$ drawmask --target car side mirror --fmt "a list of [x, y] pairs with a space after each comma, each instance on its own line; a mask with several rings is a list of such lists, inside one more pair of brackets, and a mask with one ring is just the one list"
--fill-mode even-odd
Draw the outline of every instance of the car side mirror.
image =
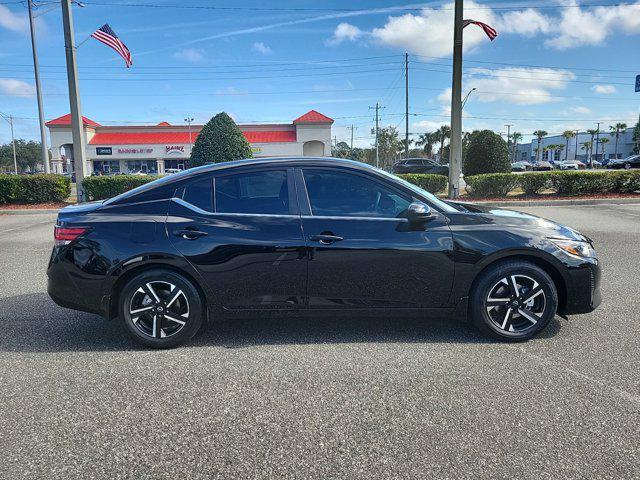
[[431, 220], [436, 216], [429, 206], [422, 202], [417, 201], [410, 204], [407, 210], [407, 216], [408, 220], [412, 223], [422, 223], [427, 222]]

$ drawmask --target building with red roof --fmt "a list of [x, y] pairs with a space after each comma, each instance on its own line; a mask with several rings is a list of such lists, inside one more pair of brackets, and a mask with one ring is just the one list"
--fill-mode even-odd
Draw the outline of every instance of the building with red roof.
[[[164, 121], [152, 126], [138, 125], [104, 125], [83, 116], [83, 130], [85, 137], [89, 172], [120, 173], [144, 172], [162, 174], [167, 169], [187, 169], [191, 149], [203, 125], [173, 125]], [[241, 130], [251, 145], [254, 157], [289, 156], [328, 156], [331, 152], [331, 127], [334, 120], [312, 109], [288, 124], [238, 124]], [[46, 122], [49, 129], [52, 155], [52, 171], [61, 173], [73, 170], [73, 146], [70, 114]]]

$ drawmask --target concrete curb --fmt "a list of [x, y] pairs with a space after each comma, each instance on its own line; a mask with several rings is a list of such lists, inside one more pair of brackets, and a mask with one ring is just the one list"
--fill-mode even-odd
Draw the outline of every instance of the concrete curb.
[[584, 199], [552, 200], [533, 200], [511, 201], [481, 201], [463, 202], [466, 203], [471, 203], [485, 206], [506, 207], [513, 207], [522, 206], [526, 207], [533, 206], [567, 206], [580, 205], [584, 206], [595, 205], [609, 205], [632, 204], [640, 204], [640, 197], [630, 198], [626, 198], [621, 198]]
[[57, 214], [59, 211], [59, 209], [10, 209], [6, 210], [0, 210], [0, 215], [25, 215], [46, 214]]

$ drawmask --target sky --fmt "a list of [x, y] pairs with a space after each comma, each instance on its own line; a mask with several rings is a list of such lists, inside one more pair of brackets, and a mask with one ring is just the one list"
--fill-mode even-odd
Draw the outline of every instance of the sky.
[[[354, 145], [365, 147], [372, 143], [373, 111], [370, 107], [380, 103], [380, 126], [396, 126], [404, 134], [404, 53], [409, 53], [410, 132], [413, 137], [449, 123], [452, 43], [453, 2], [408, 3], [388, 0], [315, 1], [303, 0], [256, 1], [252, 0], [88, 0], [73, 9], [83, 115], [103, 124], [153, 124], [163, 121], [180, 124], [188, 117], [201, 124], [220, 111], [227, 111], [237, 122], [289, 122], [312, 108], [335, 119], [333, 133], [338, 141], [350, 141], [351, 125], [354, 129]], [[500, 34], [492, 43], [476, 25], [465, 28], [463, 94], [474, 88], [464, 109], [463, 130], [490, 128], [496, 132], [519, 131], [527, 142], [537, 128], [558, 134], [566, 130], [594, 128], [597, 121], [605, 129], [614, 122], [636, 123], [639, 115], [640, 93], [634, 93], [635, 74], [640, 74], [640, 0], [624, 2], [613, 0], [547, 0], [465, 1], [465, 17], [490, 23]], [[25, 4], [10, 0], [0, 0], [0, 112], [14, 117], [17, 138], [39, 139], [28, 20]], [[69, 112], [60, 1], [40, 0], [36, 9], [36, 27], [46, 120]], [[134, 64], [129, 70], [112, 50], [88, 36], [104, 23], [108, 23], [132, 52]], [[9, 124], [0, 120], [0, 144], [10, 140]]]

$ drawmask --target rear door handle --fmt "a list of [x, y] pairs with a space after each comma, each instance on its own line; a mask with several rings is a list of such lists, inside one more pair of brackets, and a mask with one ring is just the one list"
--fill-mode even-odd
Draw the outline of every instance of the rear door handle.
[[172, 233], [176, 236], [178, 236], [188, 240], [194, 240], [201, 237], [209, 235], [206, 232], [194, 229], [185, 229], [183, 230], [177, 230]]
[[344, 240], [344, 238], [339, 236], [328, 234], [321, 234], [319, 235], [314, 235], [310, 237], [311, 242], [312, 241], [318, 241], [319, 243], [327, 245], [335, 242]]

